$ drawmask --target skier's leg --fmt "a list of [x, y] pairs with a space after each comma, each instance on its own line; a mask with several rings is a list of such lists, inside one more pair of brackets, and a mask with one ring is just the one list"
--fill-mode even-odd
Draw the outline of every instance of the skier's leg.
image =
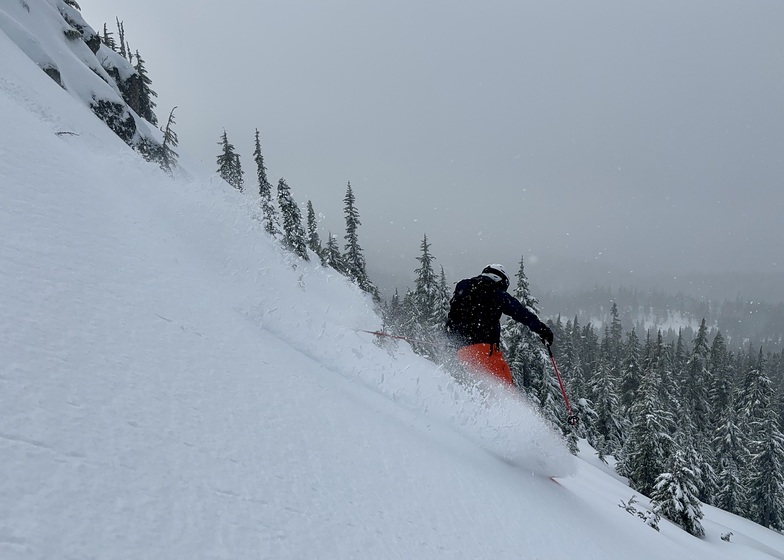
[[497, 348], [489, 344], [475, 344], [460, 348], [457, 352], [457, 357], [468, 372], [475, 374], [489, 375], [509, 385], [513, 385], [511, 371], [502, 354]]

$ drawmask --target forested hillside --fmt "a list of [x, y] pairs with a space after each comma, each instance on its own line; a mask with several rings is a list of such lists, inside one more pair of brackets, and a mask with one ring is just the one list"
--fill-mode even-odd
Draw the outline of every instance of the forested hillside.
[[[550, 363], [538, 337], [517, 323], [508, 322], [502, 330], [502, 342], [517, 388], [539, 405], [545, 417], [560, 428], [575, 450], [577, 438], [586, 438], [628, 480], [631, 487], [662, 504], [661, 515], [680, 520], [687, 530], [700, 535], [700, 503], [707, 503], [749, 518], [765, 526], [784, 527], [784, 435], [781, 419], [784, 415], [784, 362], [767, 337], [764, 344], [744, 339], [739, 333], [751, 322], [735, 318], [747, 313], [757, 322], [776, 321], [776, 307], [740, 303], [716, 305], [679, 297], [623, 291], [625, 318], [610, 291], [597, 290], [583, 300], [576, 298], [573, 304], [586, 318], [557, 316], [548, 320], [555, 333], [554, 350], [570, 401], [576, 404], [578, 425], [567, 425], [567, 410]], [[416, 350], [452, 369], [449, 347], [440, 335], [450, 296], [444, 275], [435, 275], [430, 247], [425, 237], [414, 289], [384, 307], [389, 329], [412, 340]], [[521, 258], [514, 295], [536, 313], [545, 316], [531, 291]], [[732, 342], [716, 325], [734, 325]], [[715, 310], [718, 319], [708, 319]]]
[[590, 290], [567, 292], [548, 292], [540, 295], [541, 306], [548, 316], [561, 316], [564, 320], [577, 318], [580, 324], [592, 323], [600, 330], [612, 321], [611, 313], [612, 305], [616, 304], [620, 322], [628, 329], [634, 327], [639, 335], [649, 329], [662, 330], [665, 341], [670, 342], [677, 338], [679, 329], [683, 329], [683, 338], [692, 341], [702, 320], [705, 319], [711, 336], [721, 332], [729, 348], [738, 349], [750, 342], [771, 351], [780, 351], [784, 343], [784, 304], [774, 304], [737, 298], [733, 300], [713, 300], [685, 295], [631, 288], [615, 289], [597, 286]]

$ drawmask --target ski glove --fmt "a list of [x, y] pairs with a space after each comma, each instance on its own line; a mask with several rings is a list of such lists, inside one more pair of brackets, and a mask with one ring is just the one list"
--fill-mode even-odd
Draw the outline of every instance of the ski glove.
[[554, 335], [551, 329], [545, 324], [542, 322], [537, 330], [537, 333], [545, 344], [548, 346], [552, 345], [554, 339]]

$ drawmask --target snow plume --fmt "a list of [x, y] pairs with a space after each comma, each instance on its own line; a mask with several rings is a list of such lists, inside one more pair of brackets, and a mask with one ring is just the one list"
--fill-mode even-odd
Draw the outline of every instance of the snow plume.
[[[541, 416], [533, 403], [517, 392], [512, 392], [490, 380], [459, 383], [451, 373], [413, 353], [405, 342], [385, 346], [387, 351], [380, 351], [375, 335], [363, 331], [377, 326], [381, 319], [373, 312], [370, 296], [351, 285], [353, 296], [363, 304], [339, 308], [334, 305], [346, 288], [344, 279], [332, 271], [288, 256], [292, 269], [287, 283], [245, 312], [248, 320], [344, 378], [358, 382], [427, 420], [430, 430], [454, 430], [501, 459], [526, 471], [549, 476], [567, 476], [575, 473], [574, 460], [562, 440]], [[281, 305], [282, 292], [290, 292], [285, 305]], [[270, 267], [262, 274], [270, 276], [278, 271]]]
[[[259, 201], [193, 168], [190, 179], [173, 180], [141, 159], [30, 60], [5, 33], [0, 33], [0, 239], [0, 557], [4, 560], [67, 558], [276, 558], [426, 558], [737, 559], [784, 558], [784, 536], [704, 505], [705, 538], [697, 539], [662, 519], [659, 533], [617, 506], [632, 493], [586, 445], [575, 459], [529, 403], [490, 383], [459, 383], [452, 374], [413, 353], [404, 342], [391, 347], [358, 329], [375, 330], [381, 323], [368, 296], [331, 269], [293, 257], [264, 232], [250, 211]], [[32, 13], [50, 3], [28, 1]]]

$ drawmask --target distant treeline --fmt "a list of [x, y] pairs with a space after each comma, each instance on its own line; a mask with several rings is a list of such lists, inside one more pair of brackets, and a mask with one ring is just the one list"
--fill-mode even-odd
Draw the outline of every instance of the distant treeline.
[[647, 291], [630, 288], [615, 289], [597, 286], [591, 290], [562, 293], [551, 292], [538, 295], [544, 314], [553, 318], [559, 315], [564, 319], [577, 317], [581, 324], [592, 323], [600, 329], [611, 321], [611, 310], [613, 303], [617, 305], [620, 320], [628, 328], [633, 327], [641, 335], [650, 330], [654, 333], [661, 329], [666, 342], [676, 341], [680, 328], [685, 340], [693, 340], [702, 319], [706, 320], [710, 330], [711, 339], [720, 330], [728, 347], [736, 350], [751, 342], [771, 352], [780, 352], [784, 347], [784, 304], [771, 304], [740, 299], [719, 301], [693, 297], [681, 294], [673, 295], [658, 291]]

